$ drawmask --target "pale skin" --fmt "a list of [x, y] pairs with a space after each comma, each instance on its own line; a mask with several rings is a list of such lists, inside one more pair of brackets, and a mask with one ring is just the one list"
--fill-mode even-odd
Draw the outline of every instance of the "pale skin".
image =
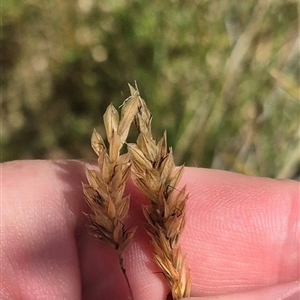
[[[264, 178], [250, 177], [222, 171], [193, 168], [186, 168], [180, 186], [186, 184], [189, 195], [186, 214], [187, 220], [185, 229], [180, 241], [182, 252], [186, 254], [186, 265], [191, 270], [192, 286], [192, 299], [246, 300], [299, 299], [299, 183], [294, 181], [280, 181]], [[95, 240], [87, 231], [87, 218], [83, 215], [88, 209], [83, 199], [81, 182], [85, 182], [84, 163], [77, 161], [18, 161], [1, 164], [1, 240], [0, 293], [1, 299], [63, 299], [104, 300], [127, 299], [129, 294], [123, 275], [119, 268], [117, 256], [111, 247], [103, 242]], [[135, 300], [165, 300], [169, 290], [163, 276], [154, 264], [151, 245], [143, 229], [144, 220], [141, 210], [141, 203], [147, 203], [130, 181], [125, 193], [131, 193], [131, 205], [129, 217], [125, 222], [126, 226], [139, 226], [135, 236], [125, 253], [124, 263]]]

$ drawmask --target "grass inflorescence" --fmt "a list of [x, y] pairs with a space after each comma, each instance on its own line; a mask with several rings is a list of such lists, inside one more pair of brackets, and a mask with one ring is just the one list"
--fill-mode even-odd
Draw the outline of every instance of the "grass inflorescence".
[[88, 215], [91, 224], [90, 228], [95, 238], [102, 240], [112, 245], [118, 252], [120, 264], [122, 270], [130, 287], [123, 264], [123, 254], [134, 233], [135, 229], [126, 229], [122, 220], [128, 215], [130, 196], [123, 196], [126, 183], [130, 173], [130, 159], [128, 154], [124, 154], [120, 155], [120, 151], [126, 140], [130, 126], [137, 111], [138, 105], [138, 97], [131, 97], [123, 104], [120, 119], [118, 112], [112, 104], [108, 107], [104, 115], [104, 122], [109, 148], [108, 150], [101, 135], [94, 130], [91, 141], [92, 147], [98, 157], [98, 171], [92, 170], [87, 170], [86, 173], [88, 184], [83, 184], [83, 189], [86, 201], [93, 213]]
[[[152, 116], [144, 100], [140, 97], [138, 89], [130, 86], [131, 96], [123, 102], [120, 119], [116, 109], [111, 104], [107, 109], [104, 115], [104, 122], [109, 148], [107, 149], [102, 137], [94, 130], [92, 137], [92, 147], [98, 157], [98, 171], [90, 170], [86, 172], [88, 183], [83, 185], [85, 198], [92, 211], [88, 216], [91, 230], [95, 238], [105, 241], [113, 246], [118, 252], [120, 265], [131, 291], [129, 282], [123, 264], [123, 255], [126, 247], [132, 238], [135, 230], [125, 228], [123, 220], [128, 213], [130, 196], [123, 196], [126, 183], [131, 172], [135, 184], [148, 200], [149, 204], [142, 209], [147, 222], [146, 230], [151, 239], [153, 247], [155, 261], [167, 280], [173, 299], [176, 300], [190, 295], [191, 282], [189, 274], [185, 266], [185, 260], [178, 242], [185, 225], [185, 207], [188, 196], [184, 186], [180, 191], [176, 188], [184, 170], [183, 166], [176, 168], [173, 156], [172, 149], [167, 146], [166, 132], [158, 143], [152, 137], [151, 124]], [[120, 155], [120, 151], [125, 142], [133, 120], [139, 132], [136, 142], [127, 144], [128, 153]]]
[[[154, 250], [155, 261], [165, 276], [170, 287], [173, 299], [179, 299], [189, 296], [190, 292], [190, 277], [185, 268], [184, 261], [184, 257], [178, 244], [179, 237], [183, 231], [185, 223], [185, 207], [188, 196], [184, 186], [179, 192], [176, 187], [181, 178], [183, 171], [183, 166], [175, 169], [175, 165], [172, 150], [167, 148], [166, 132], [158, 143], [153, 140], [151, 130], [151, 124], [152, 116], [146, 105], [145, 101], [139, 97], [140, 101], [140, 106], [135, 118], [135, 123], [139, 131], [139, 135], [135, 144], [129, 144], [128, 147], [132, 162], [133, 177], [136, 184], [149, 201], [149, 205], [143, 207], [144, 215], [148, 223], [146, 230], [151, 238]], [[134, 95], [137, 91], [131, 87], [131, 94]]]

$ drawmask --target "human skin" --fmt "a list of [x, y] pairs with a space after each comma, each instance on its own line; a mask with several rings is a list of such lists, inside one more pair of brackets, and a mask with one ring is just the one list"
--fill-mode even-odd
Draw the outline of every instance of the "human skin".
[[[192, 287], [192, 299], [246, 300], [299, 299], [299, 183], [294, 181], [281, 181], [265, 178], [251, 177], [223, 171], [194, 168], [186, 168], [179, 187], [186, 184], [189, 195], [186, 214], [186, 225], [180, 241], [182, 252], [186, 254], [186, 264], [191, 273]], [[61, 299], [106, 300], [129, 299], [127, 284], [119, 267], [117, 256], [113, 249], [102, 241], [95, 240], [88, 231], [87, 220], [83, 213], [89, 211], [82, 194], [82, 182], [86, 182], [84, 170], [87, 165], [90, 169], [94, 165], [77, 161], [9, 161], [1, 165], [1, 206], [0, 299]], [[145, 221], [140, 207], [147, 202], [130, 181], [125, 192], [131, 194], [131, 205], [129, 215], [125, 222], [126, 227], [137, 226], [137, 230], [132, 242], [126, 250], [124, 261], [127, 274], [135, 300], [165, 300], [168, 290], [165, 279], [154, 263], [151, 244], [143, 228]]]

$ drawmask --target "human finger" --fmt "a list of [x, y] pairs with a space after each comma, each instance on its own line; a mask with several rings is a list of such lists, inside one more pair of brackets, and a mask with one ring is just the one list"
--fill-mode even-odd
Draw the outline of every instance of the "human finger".
[[193, 297], [183, 299], [185, 300], [262, 300], [260, 299], [269, 300], [298, 300], [300, 297], [299, 286], [299, 282], [297, 281], [295, 282], [291, 282], [280, 284], [274, 286], [270, 286], [257, 289], [243, 292], [232, 293], [224, 295], [213, 296], [203, 297]]
[[[250, 289], [282, 283], [299, 279], [299, 183], [292, 181], [280, 181], [271, 179], [246, 176], [229, 172], [194, 168], [186, 168], [181, 184], [186, 184], [189, 195], [186, 215], [187, 221], [185, 229], [180, 242], [183, 252], [186, 256], [186, 265], [190, 269], [192, 281], [192, 296], [204, 296], [238, 292]], [[161, 273], [155, 266], [149, 238], [140, 232], [139, 239], [128, 252], [129, 262], [128, 267], [134, 289], [138, 291], [140, 299], [164, 299], [167, 292], [166, 281]]]

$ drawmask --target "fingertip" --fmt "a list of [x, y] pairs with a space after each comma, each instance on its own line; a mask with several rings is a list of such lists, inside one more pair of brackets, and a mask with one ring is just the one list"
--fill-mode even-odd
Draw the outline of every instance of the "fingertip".
[[299, 257], [299, 183], [291, 180], [277, 180], [247, 176], [224, 171], [191, 168], [187, 168], [181, 184], [186, 184], [189, 192], [189, 197], [187, 205], [187, 220], [185, 230], [181, 239], [183, 250], [187, 256], [187, 263], [191, 270], [194, 293], [214, 294], [225, 292], [232, 292], [249, 287], [274, 284], [298, 279]]

